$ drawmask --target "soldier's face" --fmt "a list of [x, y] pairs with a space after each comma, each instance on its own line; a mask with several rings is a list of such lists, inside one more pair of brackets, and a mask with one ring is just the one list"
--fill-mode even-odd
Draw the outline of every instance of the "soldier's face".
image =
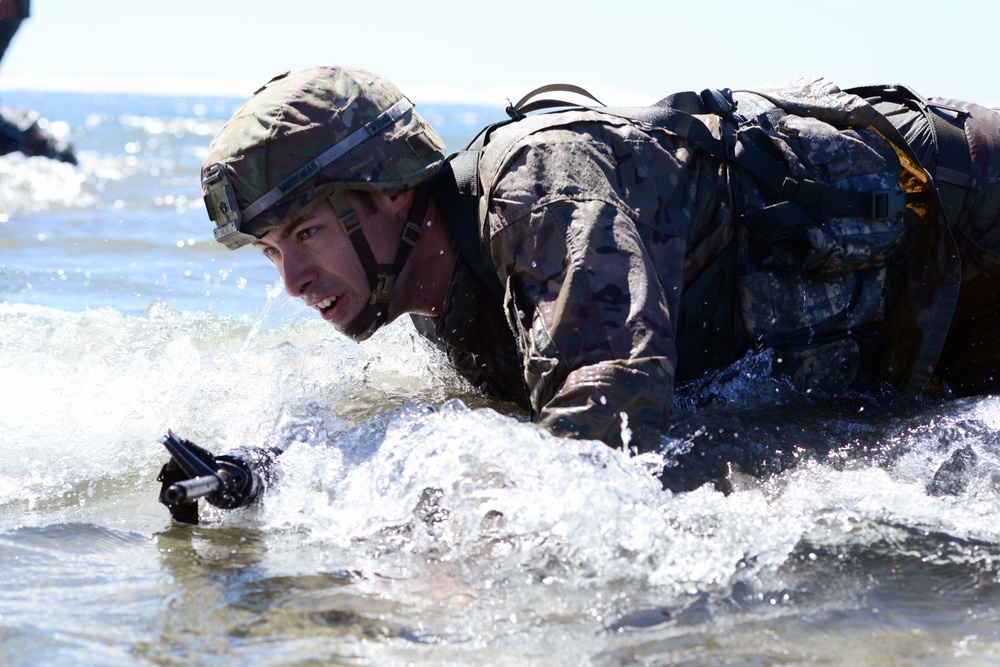
[[[324, 201], [309, 213], [295, 220], [271, 230], [255, 244], [275, 265], [289, 295], [301, 298], [307, 305], [316, 309], [323, 319], [339, 327], [345, 327], [361, 311], [369, 300], [371, 292], [364, 270], [338, 216], [329, 202]], [[395, 243], [387, 243], [383, 231], [386, 224], [381, 224], [382, 211], [372, 212], [360, 206], [355, 209], [362, 224], [362, 228], [376, 258], [381, 262], [389, 262]], [[370, 334], [366, 331], [357, 338], [365, 338]]]

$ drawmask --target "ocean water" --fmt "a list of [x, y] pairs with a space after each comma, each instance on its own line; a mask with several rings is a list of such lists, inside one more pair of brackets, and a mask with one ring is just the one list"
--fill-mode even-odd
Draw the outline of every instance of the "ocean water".
[[[862, 397], [837, 400], [795, 393], [749, 358], [722, 375], [682, 391], [663, 455], [638, 456], [596, 443], [554, 438], [469, 389], [403, 321], [395, 323], [361, 346], [347, 341], [284, 293], [269, 263], [253, 250], [232, 253], [214, 242], [199, 196], [198, 169], [209, 140], [241, 100], [144, 96], [4, 92], [3, 105], [33, 109], [77, 147], [79, 166], [13, 154], [0, 161], [0, 665], [252, 665], [993, 665], [1000, 659], [1000, 448], [1000, 402], [994, 397], [948, 401], [918, 408]], [[167, 428], [217, 452], [243, 445], [281, 444], [274, 484], [255, 507], [229, 512], [203, 506], [200, 526], [175, 525], [156, 499]], [[454, 150], [501, 109], [419, 104]], [[726, 483], [665, 492], [656, 476], [691, 449]], [[740, 470], [712, 461], [711, 452], [742, 452]], [[708, 409], [691, 408], [707, 392], [716, 398]]]

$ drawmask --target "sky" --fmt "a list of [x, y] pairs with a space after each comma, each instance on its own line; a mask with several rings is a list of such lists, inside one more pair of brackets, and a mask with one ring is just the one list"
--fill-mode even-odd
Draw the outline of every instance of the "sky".
[[672, 92], [713, 87], [745, 88], [810, 74], [821, 74], [841, 86], [903, 82], [921, 93], [1000, 106], [1000, 3], [995, 0], [934, 1], [862, 0], [766, 2], [652, 0], [648, 1], [442, 0], [358, 2], [327, 0], [32, 0], [32, 16], [23, 24], [0, 64], [0, 90], [120, 91], [232, 95], [243, 99], [276, 74], [323, 63], [362, 66], [391, 79], [416, 103], [461, 101], [501, 105], [544, 83], [563, 82], [584, 86], [607, 104], [650, 103]]

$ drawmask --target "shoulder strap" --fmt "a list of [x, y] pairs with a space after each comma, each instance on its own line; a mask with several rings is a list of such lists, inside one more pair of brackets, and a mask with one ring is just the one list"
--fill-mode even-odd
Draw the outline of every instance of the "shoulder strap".
[[[807, 179], [796, 179], [787, 167], [751, 142], [740, 142], [728, 148], [724, 139], [715, 136], [697, 116], [711, 114], [738, 124], [745, 124], [746, 120], [738, 115], [732, 91], [707, 89], [698, 93], [687, 91], [667, 96], [653, 105], [633, 107], [582, 107], [659, 127], [684, 138], [715, 157], [736, 164], [758, 180], [782, 201], [794, 202], [810, 208], [819, 209], [838, 216], [883, 218], [896, 216], [906, 208], [906, 195], [901, 192], [855, 192], [838, 189]], [[557, 91], [582, 95], [600, 104], [596, 97], [578, 86], [563, 84], [552, 84], [534, 90], [513, 105], [507, 106], [507, 114], [516, 121], [530, 111], [577, 106], [559, 99], [544, 99], [530, 102], [536, 95]], [[779, 231], [787, 227], [789, 219], [780, 216], [772, 221], [769, 212], [759, 214], [755, 224], [768, 231]], [[895, 131], [890, 123], [887, 128], [879, 127], [880, 131]], [[900, 148], [907, 149], [905, 141]]]
[[725, 145], [699, 120], [690, 114], [706, 108], [722, 110], [728, 104], [718, 91], [705, 91], [701, 96], [709, 96], [707, 102], [695, 93], [683, 93], [665, 98], [655, 105], [632, 107], [605, 107], [598, 99], [583, 88], [570, 84], [551, 84], [534, 90], [506, 108], [509, 119], [490, 124], [478, 133], [463, 150], [451, 155], [430, 184], [430, 189], [448, 221], [449, 230], [462, 258], [492, 296], [502, 303], [504, 292], [487, 249], [482, 242], [478, 225], [480, 186], [478, 178], [478, 159], [492, 132], [499, 127], [520, 120], [533, 111], [562, 108], [585, 108], [557, 98], [532, 100], [539, 95], [554, 92], [567, 92], [583, 96], [602, 106], [595, 110], [667, 129], [690, 140], [721, 159], [726, 159]]
[[[510, 105], [505, 109], [512, 121], [523, 119], [527, 113], [534, 111], [572, 108], [589, 110], [621, 117], [631, 121], [638, 121], [666, 129], [693, 142], [704, 150], [721, 159], [726, 159], [727, 152], [723, 143], [699, 120], [692, 115], [733, 110], [734, 105], [724, 97], [727, 91], [706, 90], [701, 93], [686, 92], [668, 96], [650, 106], [605, 106], [593, 95], [584, 89], [571, 84], [550, 84], [531, 91], [515, 104]], [[580, 95], [596, 102], [600, 106], [590, 107], [555, 98], [549, 98], [531, 101], [536, 96], [550, 92], [566, 92]]]
[[[942, 104], [936, 104], [907, 86], [894, 84], [857, 87], [847, 91], [864, 98], [874, 98], [914, 106], [928, 121], [937, 155], [937, 162], [932, 173], [948, 220], [953, 225], [958, 223], [968, 195], [976, 190], [978, 183], [973, 173], [969, 147], [964, 127], [969, 112]], [[943, 109], [952, 113], [942, 113]]]
[[[734, 141], [734, 128], [742, 123], [741, 132], [747, 132], [746, 120], [738, 115], [732, 91], [728, 89], [680, 92], [666, 97], [649, 106], [605, 106], [593, 95], [579, 86], [558, 83], [537, 88], [506, 108], [509, 119], [488, 125], [461, 151], [450, 156], [430, 186], [449, 223], [449, 228], [460, 253], [474, 273], [493, 296], [502, 302], [503, 292], [487, 249], [482, 245], [478, 223], [478, 200], [481, 193], [478, 178], [478, 156], [496, 128], [525, 118], [526, 114], [536, 111], [572, 108], [591, 110], [662, 128], [680, 136], [717, 158], [737, 165], [758, 180], [782, 201], [822, 210], [834, 215], [883, 218], [897, 216], [906, 206], [907, 195], [901, 192], [856, 192], [837, 189], [806, 179], [795, 179], [787, 167], [751, 141]], [[775, 206], [753, 214], [748, 222], [766, 238], [781, 239], [791, 227], [803, 223], [801, 216], [787, 214], [787, 207]], [[712, 114], [731, 122], [728, 138], [715, 136], [697, 116]], [[890, 123], [877, 123], [882, 117], [876, 114], [875, 128], [906, 151], [908, 147]], [[568, 93], [584, 97], [602, 106], [587, 107], [554, 97], [536, 98], [551, 93]]]
[[520, 99], [516, 104], [510, 104], [505, 110], [512, 120], [518, 120], [533, 111], [556, 108], [579, 106], [557, 99], [544, 99], [531, 102], [533, 98], [539, 95], [551, 92], [568, 92], [588, 98], [603, 107], [603, 103], [585, 89], [572, 84], [561, 84], [557, 83], [542, 86], [531, 91]]
[[481, 239], [479, 224], [479, 203], [480, 187], [478, 177], [478, 157], [487, 134], [485, 129], [472, 143], [483, 142], [450, 156], [429, 185], [431, 191], [447, 222], [448, 229], [462, 259], [484, 287], [498, 302], [503, 303], [504, 291], [488, 251]]

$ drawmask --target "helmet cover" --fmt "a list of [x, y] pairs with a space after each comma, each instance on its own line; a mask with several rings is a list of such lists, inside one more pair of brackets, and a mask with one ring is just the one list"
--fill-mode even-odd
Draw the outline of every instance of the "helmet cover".
[[[203, 190], [210, 217], [222, 228], [226, 203], [218, 211], [218, 197], [210, 197], [209, 183], [221, 176], [226, 181], [228, 202], [235, 212], [235, 235], [217, 237], [232, 248], [250, 242], [277, 226], [300, 217], [334, 192], [348, 189], [398, 192], [414, 187], [434, 174], [444, 161], [444, 144], [432, 127], [421, 118], [394, 84], [364, 69], [322, 66], [277, 76], [257, 91], [230, 119], [212, 141], [202, 166]], [[323, 158], [336, 153], [335, 159], [324, 165]]]

